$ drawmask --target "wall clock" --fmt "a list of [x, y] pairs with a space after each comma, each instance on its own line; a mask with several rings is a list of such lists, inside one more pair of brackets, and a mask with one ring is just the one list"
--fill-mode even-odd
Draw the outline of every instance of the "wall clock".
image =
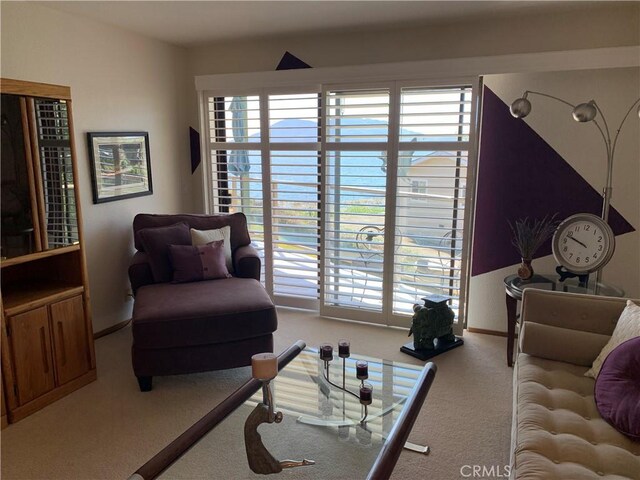
[[[578, 213], [567, 218], [559, 224], [552, 238], [552, 248], [553, 254], [558, 263], [568, 272], [581, 276], [585, 276], [604, 267], [612, 257], [615, 247], [615, 237], [612, 230], [606, 222], [596, 215], [585, 213]], [[561, 279], [564, 280], [562, 272], [558, 269]]]

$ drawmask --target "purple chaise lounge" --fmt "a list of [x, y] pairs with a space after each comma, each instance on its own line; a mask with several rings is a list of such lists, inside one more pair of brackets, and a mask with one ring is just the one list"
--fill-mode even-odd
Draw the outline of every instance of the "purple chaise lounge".
[[[172, 215], [138, 214], [133, 220], [134, 240], [137, 251], [131, 261], [128, 272], [135, 300], [132, 318], [132, 363], [141, 391], [152, 390], [152, 376], [191, 373], [250, 365], [253, 353], [273, 351], [273, 333], [278, 326], [275, 308], [268, 294], [259, 281], [261, 264], [257, 251], [252, 247], [244, 214], [237, 213], [227, 215], [205, 215], [183, 214]], [[233, 277], [229, 278], [178, 283], [154, 280], [156, 273], [153, 255], [145, 251], [142, 230], [168, 228], [183, 223], [196, 230], [210, 230], [230, 226], [230, 238], [233, 262]]]

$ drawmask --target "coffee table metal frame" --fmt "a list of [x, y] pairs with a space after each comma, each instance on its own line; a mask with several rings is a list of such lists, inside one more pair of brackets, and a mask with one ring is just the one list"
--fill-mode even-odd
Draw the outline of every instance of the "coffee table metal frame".
[[[151, 480], [157, 477], [184, 454], [203, 437], [260, 389], [263, 383], [253, 377], [163, 449], [135, 472], [128, 480]], [[422, 370], [400, 414], [368, 474], [367, 479], [374, 480], [389, 479], [402, 450], [405, 446], [409, 449], [423, 453], [428, 453], [428, 448], [407, 442], [407, 438], [418, 416], [421, 407], [434, 380], [437, 368], [433, 363], [428, 363]], [[281, 370], [306, 348], [304, 341], [298, 340], [278, 357], [278, 369]]]

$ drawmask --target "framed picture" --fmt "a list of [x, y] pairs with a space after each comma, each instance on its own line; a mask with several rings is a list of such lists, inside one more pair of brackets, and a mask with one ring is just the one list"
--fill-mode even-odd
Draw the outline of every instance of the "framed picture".
[[93, 193], [94, 204], [153, 194], [150, 159], [148, 132], [87, 132], [87, 139], [91, 169]]

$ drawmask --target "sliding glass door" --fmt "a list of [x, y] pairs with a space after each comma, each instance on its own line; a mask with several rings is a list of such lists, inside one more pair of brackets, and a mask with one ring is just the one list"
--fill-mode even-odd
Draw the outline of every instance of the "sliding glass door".
[[390, 94], [388, 88], [351, 90], [335, 89], [325, 91], [325, 139], [323, 147], [323, 240], [322, 296], [321, 313], [327, 315], [383, 323], [384, 266], [387, 193], [387, 175], [385, 169], [389, 144], [389, 122]]
[[412, 314], [412, 306], [417, 298], [434, 295], [447, 296], [450, 305], [456, 313], [456, 332], [462, 333], [464, 308], [465, 260], [467, 238], [465, 224], [469, 155], [472, 145], [470, 135], [472, 128], [473, 90], [470, 85], [429, 87], [415, 86], [402, 86], [398, 88], [399, 116], [397, 164], [395, 168], [395, 237], [393, 243], [393, 268], [389, 317], [392, 324], [402, 325], [404, 316]]
[[272, 228], [270, 247], [272, 255], [272, 293], [277, 304], [307, 308], [316, 308], [319, 294], [320, 182], [320, 162], [319, 121], [320, 96], [316, 91], [297, 94], [268, 94], [269, 142], [265, 156], [268, 160], [271, 173], [268, 183], [271, 194], [270, 207], [264, 223], [270, 223]]
[[265, 286], [278, 305], [317, 309], [324, 315], [390, 325], [409, 326], [413, 303], [422, 303], [421, 297], [436, 294], [446, 296], [457, 315], [457, 331], [461, 334], [464, 312], [464, 296], [467, 244], [465, 207], [473, 137], [474, 99], [472, 85], [409, 85], [396, 82], [382, 85], [325, 87], [322, 91], [257, 92], [239, 96], [208, 96], [206, 105], [209, 124], [209, 211], [246, 213], [251, 237], [263, 258]]

